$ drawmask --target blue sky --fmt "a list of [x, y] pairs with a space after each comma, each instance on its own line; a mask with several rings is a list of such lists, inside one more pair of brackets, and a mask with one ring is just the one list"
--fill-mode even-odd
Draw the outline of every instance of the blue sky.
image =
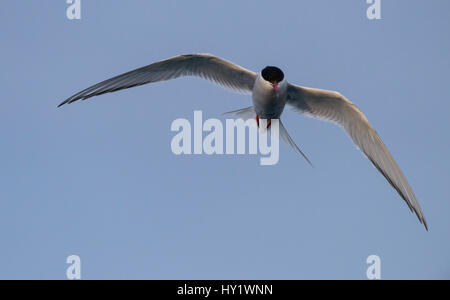
[[[65, 279], [68, 255], [80, 255], [83, 279], [366, 279], [366, 258], [373, 253], [381, 257], [383, 279], [450, 279], [449, 140], [450, 78], [449, 1], [412, 0], [382, 1], [382, 20], [368, 21], [365, 1], [154, 1], [82, 0], [82, 20], [67, 20], [65, 1], [3, 1], [0, 13], [1, 69], [0, 136], [1, 161], [0, 178], [0, 279]], [[278, 65], [291, 83], [339, 91], [356, 104], [367, 116], [396, 159], [419, 199], [431, 230], [427, 233], [397, 194], [338, 127], [285, 110], [283, 121], [291, 135], [315, 164], [314, 170], [288, 146], [281, 145], [279, 164], [261, 167], [257, 156], [175, 156], [170, 149], [172, 121], [178, 118], [193, 119], [193, 110], [202, 110], [205, 118], [223, 118], [222, 113], [251, 105], [251, 97], [235, 94], [198, 79], [184, 78], [109, 94], [56, 109], [57, 104], [74, 93], [107, 78], [177, 54], [210, 52], [258, 72], [267, 65]]]

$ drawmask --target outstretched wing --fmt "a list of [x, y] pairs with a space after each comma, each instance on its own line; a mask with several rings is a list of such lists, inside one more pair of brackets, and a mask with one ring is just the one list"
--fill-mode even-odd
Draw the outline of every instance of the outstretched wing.
[[348, 133], [352, 140], [397, 191], [407, 204], [410, 209], [414, 212], [428, 231], [428, 228], [424, 215], [418, 202], [411, 188], [406, 179], [391, 155], [377, 133], [363, 114], [356, 106], [339, 93], [330, 91], [302, 87], [293, 85], [289, 85], [288, 90], [287, 103], [295, 109], [308, 116], [330, 121], [340, 126]]
[[248, 93], [252, 91], [254, 82], [256, 77], [255, 73], [230, 62], [209, 54], [191, 54], [173, 57], [123, 74], [104, 81], [90, 87], [74, 95], [62, 102], [59, 106], [79, 100], [84, 100], [91, 97], [124, 89], [142, 85], [149, 83], [168, 80], [184, 76], [197, 76], [217, 83], [222, 86], [244, 93]]

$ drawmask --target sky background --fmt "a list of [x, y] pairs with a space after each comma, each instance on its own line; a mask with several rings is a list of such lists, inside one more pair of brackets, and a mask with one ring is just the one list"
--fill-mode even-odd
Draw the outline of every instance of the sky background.
[[[262, 1], [156, 1], [82, 0], [82, 20], [67, 20], [65, 1], [5, 1], [0, 4], [0, 79], [2, 90], [0, 106], [0, 279], [66, 279], [66, 258], [73, 254], [81, 256], [83, 279], [366, 279], [366, 258], [373, 254], [381, 257], [382, 279], [450, 279], [449, 127], [450, 93], [450, 2], [417, 0], [382, 1], [382, 20], [368, 21], [366, 0]], [[204, 118], [223, 118], [222, 113], [251, 105], [251, 97], [232, 93], [200, 79], [186, 78], [140, 87], [57, 108], [57, 104], [77, 91], [108, 78], [178, 54], [211, 52], [257, 72], [267, 65], [279, 66], [290, 83], [340, 91], [363, 111], [388, 147], [414, 189], [431, 229], [428, 233], [398, 195], [338, 126], [300, 116], [287, 108], [282, 118], [286, 128], [315, 165], [314, 169], [286, 145], [281, 145], [280, 162], [274, 166], [259, 166], [259, 157], [252, 155], [175, 156], [170, 149], [172, 121], [180, 117], [193, 121], [193, 110], [202, 110]]]

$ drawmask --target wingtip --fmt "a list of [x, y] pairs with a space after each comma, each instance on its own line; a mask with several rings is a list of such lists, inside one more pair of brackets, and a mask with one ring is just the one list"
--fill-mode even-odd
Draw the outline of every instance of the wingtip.
[[429, 228], [427, 223], [424, 217], [421, 221], [422, 221], [422, 223], [424, 226], [427, 232], [429, 232]]
[[418, 218], [420, 223], [423, 224], [427, 232], [429, 232], [429, 228], [426, 220], [422, 212], [420, 210], [420, 213], [415, 210], [413, 212], [415, 213]]
[[423, 224], [427, 232], [429, 231], [429, 228], [427, 222], [423, 213], [421, 209], [417, 209], [414, 207], [412, 207], [413, 214], [414, 212], [422, 225]]
[[305, 154], [305, 158], [311, 167], [311, 168], [315, 169], [315, 167], [312, 163], [306, 156]]
[[70, 104], [74, 101], [70, 101], [68, 98], [67, 100], [65, 100], [62, 102], [57, 106], [58, 108], [62, 106], [68, 104]]

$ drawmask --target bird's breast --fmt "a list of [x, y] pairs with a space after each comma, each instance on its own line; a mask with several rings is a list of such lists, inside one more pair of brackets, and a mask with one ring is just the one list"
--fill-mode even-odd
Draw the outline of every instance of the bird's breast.
[[255, 82], [252, 95], [254, 108], [256, 113], [260, 118], [267, 119], [278, 119], [282, 113], [284, 109], [286, 103], [287, 89], [287, 85], [283, 82], [280, 83], [278, 89], [278, 96], [273, 87], [270, 83], [258, 76], [257, 80]]

